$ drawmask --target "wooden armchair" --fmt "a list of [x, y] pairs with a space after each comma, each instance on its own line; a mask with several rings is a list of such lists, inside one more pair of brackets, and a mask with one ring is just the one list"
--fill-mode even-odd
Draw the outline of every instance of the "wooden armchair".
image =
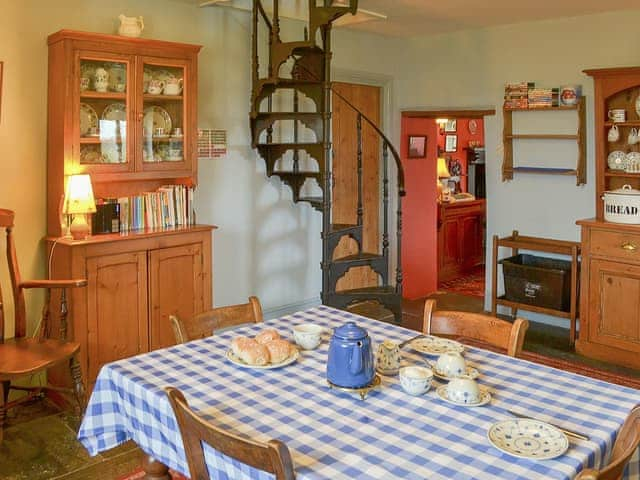
[[190, 319], [180, 319], [174, 315], [169, 316], [176, 339], [176, 343], [184, 343], [188, 341], [211, 336], [214, 331], [219, 329], [247, 323], [258, 323], [263, 321], [263, 315], [261, 305], [259, 300], [256, 296], [251, 296], [248, 303], [221, 307], [216, 308], [197, 314]]
[[[0, 228], [6, 229], [6, 248], [9, 273], [11, 279], [15, 313], [14, 317], [15, 337], [10, 339], [4, 339], [5, 319], [1, 288], [0, 292], [0, 442], [2, 442], [4, 425], [6, 420], [7, 410], [38, 395], [45, 389], [65, 390], [49, 386], [45, 387], [12, 387], [11, 382], [18, 378], [28, 376], [64, 363], [68, 363], [74, 384], [74, 392], [79, 407], [83, 409], [85, 402], [85, 390], [79, 363], [76, 357], [81, 345], [66, 341], [67, 321], [67, 309], [65, 289], [69, 287], [81, 287], [87, 284], [86, 279], [64, 280], [45, 280], [25, 281], [21, 279], [16, 256], [14, 239], [12, 233], [14, 225], [14, 212], [10, 210], [0, 209]], [[45, 288], [47, 292], [42, 320], [33, 338], [26, 338], [26, 314], [24, 289]], [[59, 339], [49, 339], [50, 328], [49, 321], [49, 306], [51, 295], [51, 289], [62, 289]], [[10, 388], [28, 391], [28, 395], [9, 402], [8, 397]]]
[[625, 468], [640, 443], [640, 407], [635, 407], [630, 413], [624, 423], [618, 435], [613, 447], [609, 463], [607, 466], [600, 470], [590, 469], [586, 469], [580, 472], [575, 478], [575, 480], [617, 480], [621, 479]]
[[254, 468], [262, 470], [275, 475], [276, 480], [293, 480], [295, 476], [292, 459], [289, 450], [283, 442], [273, 439], [264, 443], [241, 437], [212, 425], [201, 418], [191, 409], [182, 393], [175, 388], [169, 387], [165, 389], [174, 412], [181, 434], [191, 478], [201, 480], [210, 479], [204, 457], [203, 443], [206, 443], [216, 450]]
[[516, 357], [520, 355], [523, 346], [525, 334], [529, 325], [528, 320], [518, 318], [513, 323], [489, 315], [456, 311], [435, 311], [435, 300], [429, 300], [425, 302], [422, 333], [471, 339], [505, 350], [508, 355]]

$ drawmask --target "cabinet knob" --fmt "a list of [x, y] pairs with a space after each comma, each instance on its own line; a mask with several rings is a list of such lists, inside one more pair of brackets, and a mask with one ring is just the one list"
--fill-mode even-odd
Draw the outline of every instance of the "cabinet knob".
[[624, 242], [621, 246], [621, 248], [629, 252], [631, 252], [636, 251], [638, 247], [633, 243], [631, 242]]

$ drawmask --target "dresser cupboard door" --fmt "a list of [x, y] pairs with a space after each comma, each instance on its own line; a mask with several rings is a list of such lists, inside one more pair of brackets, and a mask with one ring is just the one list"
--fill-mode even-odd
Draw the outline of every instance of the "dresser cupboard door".
[[461, 261], [463, 270], [469, 269], [481, 263], [483, 259], [482, 250], [482, 216], [471, 216], [460, 219], [461, 226], [462, 248], [461, 246], [462, 257]]
[[148, 350], [147, 307], [147, 274], [146, 251], [87, 258], [87, 273], [88, 283], [87, 290], [88, 356], [89, 360], [88, 375], [90, 381], [95, 379], [102, 365], [109, 362], [135, 355]]
[[169, 319], [170, 314], [176, 315], [180, 318], [188, 318], [204, 310], [205, 301], [204, 296], [203, 264], [202, 243], [167, 248], [149, 251], [150, 338], [150, 345], [152, 350], [174, 345], [176, 341]]
[[590, 263], [590, 269], [589, 288], [590, 292], [589, 313], [589, 341], [606, 345], [628, 351], [640, 352], [640, 266], [594, 259]]

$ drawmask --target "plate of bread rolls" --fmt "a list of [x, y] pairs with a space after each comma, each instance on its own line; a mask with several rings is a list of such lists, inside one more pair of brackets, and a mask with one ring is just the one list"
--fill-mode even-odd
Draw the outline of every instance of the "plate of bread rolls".
[[231, 349], [227, 352], [226, 356], [228, 360], [236, 365], [244, 368], [263, 369], [270, 369], [279, 368], [291, 364], [297, 360], [299, 353], [297, 348], [291, 343], [285, 339], [283, 339], [275, 329], [265, 329], [253, 338], [242, 336], [234, 338], [231, 343]]

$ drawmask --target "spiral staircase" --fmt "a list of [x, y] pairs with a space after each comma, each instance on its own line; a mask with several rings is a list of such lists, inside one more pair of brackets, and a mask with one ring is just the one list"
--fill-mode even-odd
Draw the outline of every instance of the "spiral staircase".
[[[309, 16], [302, 40], [282, 41], [278, 0], [273, 0], [272, 11], [268, 14], [261, 0], [253, 0], [252, 21], [252, 92], [250, 116], [252, 143], [266, 163], [267, 176], [276, 175], [292, 189], [294, 202], [306, 202], [322, 213], [322, 304], [344, 309], [366, 301], [375, 301], [392, 312], [398, 323], [401, 319], [402, 277], [401, 260], [402, 206], [401, 199], [404, 194], [404, 176], [398, 153], [382, 131], [350, 102], [331, 87], [331, 40], [332, 22], [345, 15], [357, 13], [357, 0], [309, 0]], [[356, 224], [332, 223], [332, 192], [331, 97], [333, 92], [358, 114], [353, 133], [357, 141], [357, 182], [358, 186]], [[379, 215], [381, 220], [381, 244], [376, 252], [363, 252], [363, 123], [370, 125], [380, 139], [381, 175]], [[368, 267], [377, 274], [378, 284], [361, 288], [337, 290], [339, 281], [351, 268]], [[394, 203], [397, 238], [395, 252], [395, 280], [391, 281], [392, 255], [390, 248], [390, 167], [394, 167], [397, 184]], [[357, 253], [336, 258], [336, 248], [345, 236], [357, 243]], [[394, 162], [390, 166], [390, 155]]]

